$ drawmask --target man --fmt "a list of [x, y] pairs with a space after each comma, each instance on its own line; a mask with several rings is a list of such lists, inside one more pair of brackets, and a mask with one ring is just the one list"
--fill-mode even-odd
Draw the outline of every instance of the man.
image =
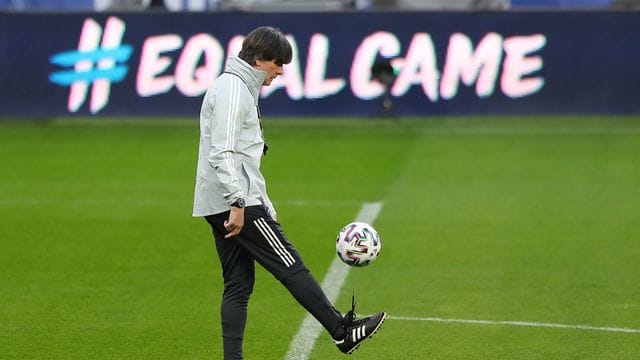
[[283, 74], [283, 66], [292, 60], [292, 49], [284, 35], [277, 29], [270, 27], [259, 27], [246, 36], [238, 57], [230, 57], [224, 71], [204, 96], [200, 117], [200, 139], [193, 216], [204, 216], [212, 229], [217, 251], [222, 267], [224, 290], [221, 308], [224, 359], [242, 359], [242, 344], [246, 321], [248, 301], [254, 286], [254, 263], [258, 262], [278, 279], [304, 308], [315, 317], [330, 334], [342, 352], [350, 353], [357, 348], [364, 339], [374, 334], [382, 324], [387, 314], [383, 312], [356, 321], [353, 307], [344, 318], [329, 301], [323, 291], [304, 264], [297, 250], [288, 240], [276, 219], [276, 212], [266, 192], [265, 180], [260, 171], [261, 158], [267, 148], [263, 138], [258, 102], [261, 86], [268, 86], [279, 75]]

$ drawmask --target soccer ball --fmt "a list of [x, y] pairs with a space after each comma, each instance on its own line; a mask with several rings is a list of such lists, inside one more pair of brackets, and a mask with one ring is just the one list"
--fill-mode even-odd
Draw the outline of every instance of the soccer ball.
[[367, 266], [377, 258], [381, 249], [381, 243], [380, 238], [376, 230], [369, 224], [362, 222], [352, 222], [341, 229], [336, 240], [336, 248], [338, 257], [345, 263], [350, 266], [361, 267]]

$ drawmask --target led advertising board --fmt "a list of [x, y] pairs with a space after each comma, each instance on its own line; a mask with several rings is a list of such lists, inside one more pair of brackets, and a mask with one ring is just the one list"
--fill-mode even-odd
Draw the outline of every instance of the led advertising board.
[[[346, 12], [342, 13], [182, 13], [0, 14], [0, 116], [122, 115], [149, 116], [167, 115], [198, 116], [202, 95], [223, 70], [227, 56], [238, 54], [244, 35], [257, 26], [267, 25], [276, 26], [286, 33], [294, 49], [294, 60], [286, 66], [284, 75], [262, 90], [264, 114], [287, 116], [352, 115], [375, 115], [381, 111], [383, 98], [391, 99], [393, 113], [403, 115], [528, 114], [597, 113], [639, 113], [640, 75], [640, 16], [635, 12], [434, 12], [388, 13]], [[372, 77], [372, 66], [381, 63], [389, 64], [392, 74], [387, 86]]]

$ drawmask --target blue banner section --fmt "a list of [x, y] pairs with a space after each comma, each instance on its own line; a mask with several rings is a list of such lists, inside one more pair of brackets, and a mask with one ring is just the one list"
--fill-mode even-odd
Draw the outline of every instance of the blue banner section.
[[287, 34], [294, 48], [294, 61], [285, 67], [285, 74], [263, 89], [261, 103], [264, 114], [291, 116], [343, 115], [374, 115], [383, 111], [383, 99], [396, 115], [465, 114], [640, 114], [640, 45], [640, 12], [491, 12], [355, 13], [230, 13], [0, 14], [0, 116], [122, 115], [151, 116], [165, 115], [198, 116], [202, 95], [223, 69], [227, 55], [238, 53], [244, 35], [257, 26], [268, 25], [279, 27]]
[[94, 0], [0, 0], [0, 9], [4, 9], [14, 11], [89, 11], [93, 11], [95, 6]]

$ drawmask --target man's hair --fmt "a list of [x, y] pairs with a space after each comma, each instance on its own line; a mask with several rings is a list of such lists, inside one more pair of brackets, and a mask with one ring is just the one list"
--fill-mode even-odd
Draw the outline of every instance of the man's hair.
[[265, 27], [259, 27], [250, 32], [243, 41], [242, 48], [238, 56], [252, 66], [256, 64], [256, 60], [268, 61], [275, 60], [277, 65], [287, 64], [291, 62], [292, 56], [292, 49], [290, 44], [283, 33], [278, 28], [263, 26]]

